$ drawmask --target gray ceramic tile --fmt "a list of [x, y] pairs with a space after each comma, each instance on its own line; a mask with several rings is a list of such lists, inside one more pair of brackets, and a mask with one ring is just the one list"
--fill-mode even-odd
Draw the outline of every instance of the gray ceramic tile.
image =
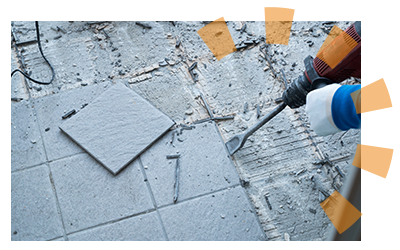
[[38, 240], [49, 240], [59, 237], [63, 235], [62, 225], [60, 217], [57, 211], [56, 203], [49, 176], [48, 165], [42, 165], [34, 168], [16, 172], [11, 174], [11, 240], [21, 240], [25, 241]]
[[147, 176], [156, 200], [157, 206], [161, 206], [173, 203], [176, 160], [170, 160], [166, 159], [166, 155], [173, 154], [180, 154], [181, 156], [179, 160], [180, 164], [178, 197], [178, 202], [192, 197], [215, 191], [230, 186], [235, 185], [239, 183], [239, 177], [236, 170], [227, 153], [223, 142], [214, 124], [209, 122], [196, 125], [193, 130], [183, 130], [181, 135], [174, 135], [174, 141], [171, 145], [172, 134], [178, 130], [172, 131], [167, 134], [154, 145], [141, 155], [141, 159]]
[[66, 122], [61, 125], [60, 129], [67, 134], [112, 173], [116, 174], [126, 166], [142, 152], [174, 125], [172, 120], [153, 106], [147, 101], [139, 95], [121, 83], [117, 83], [92, 102], [84, 109]]
[[50, 165], [57, 194], [67, 233], [83, 229], [111, 221], [120, 219], [134, 214], [143, 212], [154, 208], [139, 165], [136, 161], [131, 164], [117, 176], [111, 174], [96, 161], [86, 153], [76, 155], [52, 162]]
[[160, 214], [166, 230], [169, 240], [176, 241], [246, 241], [266, 240], [263, 232], [256, 218], [254, 212], [250, 212], [249, 202], [245, 192], [241, 186], [237, 186], [236, 188], [232, 188], [211, 194], [198, 198], [160, 209]]
[[90, 229], [72, 234], [67, 237], [71, 241], [155, 241], [166, 240], [163, 234], [162, 228], [156, 212], [151, 212], [151, 213], [140, 215], [113, 223]]
[[39, 129], [37, 123], [36, 117], [34, 114], [32, 106], [29, 102], [25, 100], [17, 103], [12, 103], [11, 108], [11, 170], [14, 171], [45, 162], [46, 158], [44, 149]]

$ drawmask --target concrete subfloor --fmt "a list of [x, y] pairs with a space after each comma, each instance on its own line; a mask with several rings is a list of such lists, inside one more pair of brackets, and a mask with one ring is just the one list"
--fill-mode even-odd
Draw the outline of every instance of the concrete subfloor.
[[[316, 164], [320, 159], [328, 158], [346, 174], [352, 161], [352, 156], [361, 137], [359, 131], [353, 130], [324, 137], [317, 136], [310, 127], [303, 107], [296, 110], [286, 109], [248, 139], [244, 147], [232, 157], [233, 162], [218, 162], [222, 168], [210, 168], [213, 161], [193, 169], [184, 169], [185, 164], [199, 161], [196, 157], [182, 158], [182, 172], [194, 177], [182, 179], [181, 201], [174, 205], [172, 201], [173, 190], [165, 189], [173, 184], [169, 169], [159, 172], [152, 168], [152, 162], [161, 168], [169, 138], [168, 134], [114, 178], [58, 129], [62, 115], [72, 109], [79, 110], [115, 83], [120, 82], [132, 88], [176, 122], [188, 124], [209, 117], [198, 94], [203, 93], [216, 116], [236, 115], [233, 120], [221, 121], [206, 126], [219, 128], [214, 137], [208, 137], [209, 130], [197, 132], [205, 123], [197, 124], [196, 129], [183, 131], [181, 141], [175, 141], [174, 146], [187, 143], [180, 150], [187, 153], [197, 146], [184, 137], [196, 133], [206, 144], [208, 140], [220, 140], [219, 145], [256, 123], [256, 104], [261, 106], [261, 117], [277, 106], [274, 100], [282, 95], [284, 85], [281, 76], [274, 78], [259, 50], [261, 43], [230, 54], [218, 62], [197, 33], [207, 22], [148, 22], [152, 28], [147, 29], [132, 22], [107, 22], [94, 24], [76, 22], [39, 22], [43, 51], [55, 70], [55, 79], [51, 85], [39, 85], [25, 79], [17, 73], [11, 80], [11, 97], [25, 99], [18, 102], [12, 101], [12, 212], [22, 216], [12, 217], [11, 236], [13, 240], [202, 240], [283, 240], [289, 236], [291, 240], [325, 240], [332, 225], [319, 204], [319, 192], [313, 188], [312, 176], [316, 176], [329, 193], [335, 191], [332, 181], [339, 190], [344, 178], [336, 177], [338, 171], [327, 164]], [[315, 56], [327, 35], [326, 24], [314, 22], [293, 22], [289, 45], [271, 45], [268, 49], [275, 71], [283, 69], [289, 81], [294, 80], [304, 69], [303, 60], [307, 55]], [[36, 43], [20, 46], [13, 42], [11, 48], [11, 66], [23, 68], [35, 79], [50, 80], [51, 72], [41, 56]], [[263, 22], [250, 22], [228, 21], [227, 25], [235, 43], [248, 38], [261, 38], [265, 33]], [[34, 22], [16, 21], [11, 26], [16, 43], [36, 39]], [[194, 82], [187, 69], [197, 61], [198, 82]], [[210, 150], [207, 154], [213, 157], [228, 156], [223, 152]], [[353, 22], [340, 21], [334, 24], [344, 29]], [[248, 181], [248, 185], [240, 187], [239, 178]], [[29, 199], [19, 190], [30, 189]], [[158, 66], [165, 58], [169, 59], [167, 66]], [[236, 218], [247, 218], [243, 224], [235, 222]], [[198, 205], [204, 206], [204, 210], [192, 211]], [[118, 199], [124, 201], [122, 207], [114, 203]], [[197, 234], [190, 233], [197, 225], [199, 229]], [[245, 22], [246, 32], [239, 32]], [[242, 112], [247, 102], [248, 112]], [[181, 218], [194, 223], [185, 224]], [[102, 215], [92, 218], [94, 212]], [[179, 38], [180, 47], [174, 46]], [[353, 79], [343, 83], [355, 83]], [[201, 220], [205, 216], [209, 216], [209, 220]], [[211, 226], [215, 231], [204, 229]], [[127, 191], [127, 186], [136, 188]]]

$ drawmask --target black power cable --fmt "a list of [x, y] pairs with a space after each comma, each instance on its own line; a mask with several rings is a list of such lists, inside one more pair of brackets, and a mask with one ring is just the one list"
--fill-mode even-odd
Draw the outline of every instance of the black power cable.
[[19, 72], [25, 76], [27, 78], [33, 82], [40, 84], [46, 85], [51, 84], [54, 79], [55, 75], [55, 74], [54, 70], [52, 66], [49, 62], [45, 57], [43, 53], [40, 41], [39, 29], [39, 25], [38, 21], [35, 21], [36, 31], [37, 39], [39, 50], [43, 58], [49, 66], [51, 69], [52, 73], [52, 77], [50, 81], [48, 82], [43, 82], [36, 80], [32, 78], [26, 73], [22, 71], [19, 69], [14, 70], [11, 74], [11, 78], [15, 72]]

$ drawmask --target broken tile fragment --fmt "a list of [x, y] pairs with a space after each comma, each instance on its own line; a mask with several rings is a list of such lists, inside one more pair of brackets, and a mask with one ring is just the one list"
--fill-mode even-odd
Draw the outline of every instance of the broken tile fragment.
[[147, 76], [143, 74], [144, 75], [140, 75], [138, 78], [138, 81], [143, 81], [147, 79]]
[[117, 83], [98, 97], [84, 109], [82, 110], [60, 126], [60, 129], [92, 156], [113, 174], [117, 174], [170, 128], [174, 125], [173, 121], [135, 92], [121, 83]]
[[147, 66], [149, 67], [144, 68], [144, 72], [146, 73], [151, 72], [154, 68], [151, 66]]
[[138, 77], [134, 77], [130, 79], [129, 78], [128, 83], [134, 83], [138, 82]]

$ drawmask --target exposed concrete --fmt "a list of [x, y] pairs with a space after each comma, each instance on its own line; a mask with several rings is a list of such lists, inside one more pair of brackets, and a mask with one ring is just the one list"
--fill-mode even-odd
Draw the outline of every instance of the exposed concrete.
[[[91, 85], [100, 86], [114, 82], [126, 83], [178, 123], [189, 123], [209, 117], [198, 96], [201, 90], [216, 116], [235, 115], [235, 119], [216, 122], [225, 141], [257, 123], [257, 103], [263, 116], [275, 106], [274, 100], [282, 95], [284, 85], [279, 75], [276, 80], [271, 74], [271, 70], [259, 50], [260, 43], [233, 53], [218, 62], [196, 32], [207, 23], [198, 22], [150, 22], [152, 29], [147, 29], [132, 22], [113, 22], [91, 25], [86, 22], [40, 22], [44, 53], [55, 68], [56, 76], [54, 83], [48, 86], [31, 85], [42, 88], [39, 92], [36, 88], [26, 89], [34, 100], [53, 100], [43, 111], [37, 110], [41, 133], [47, 126], [59, 126], [62, 121], [51, 121], [49, 117], [60, 117], [72, 108], [79, 109], [83, 103], [69, 106], [65, 103], [62, 108], [56, 106], [58, 93], [68, 95], [67, 89], [75, 88], [83, 91]], [[343, 178], [334, 178], [338, 173], [327, 164], [313, 164], [327, 155], [346, 174], [357, 144], [360, 140], [360, 132], [356, 130], [319, 138], [310, 128], [303, 107], [296, 110], [286, 109], [248, 139], [244, 147], [236, 153], [233, 157], [239, 175], [250, 182], [245, 188], [255, 208], [266, 235], [271, 240], [284, 240], [285, 233], [293, 240], [322, 240], [331, 225], [329, 219], [318, 205], [319, 193], [313, 189], [313, 182], [309, 179], [314, 175], [319, 176], [326, 192], [333, 192], [333, 179], [339, 189]], [[277, 73], [282, 67], [289, 82], [304, 71], [303, 60], [308, 55], [315, 56], [330, 30], [321, 22], [293, 22], [289, 45], [270, 45], [268, 51], [273, 61], [272, 66]], [[49, 80], [51, 73], [38, 52], [36, 44], [24, 46], [24, 52], [18, 52], [35, 79]], [[236, 45], [242, 40], [257, 38], [265, 34], [263, 22], [228, 22], [226, 22]], [[58, 138], [54, 135], [48, 137], [44, 134], [45, 148], [50, 160], [80, 152], [60, 139], [51, 143], [46, 142]], [[34, 38], [34, 22], [15, 22], [12, 27], [21, 40]], [[195, 62], [199, 63], [194, 70], [198, 75], [198, 83], [193, 81], [187, 68]], [[335, 23], [344, 30], [351, 22], [343, 21]], [[66, 30], [66, 34], [50, 28], [58, 25]], [[269, 210], [264, 194], [268, 195], [273, 210]], [[246, 32], [241, 33], [240, 28], [246, 23]], [[248, 103], [248, 111], [243, 113], [244, 103]], [[316, 209], [316, 214], [310, 212], [309, 208]], [[180, 46], [174, 47], [179, 38]], [[82, 88], [82, 83], [90, 85]], [[158, 62], [160, 67], [153, 67]], [[61, 34], [61, 38], [53, 39]]]

